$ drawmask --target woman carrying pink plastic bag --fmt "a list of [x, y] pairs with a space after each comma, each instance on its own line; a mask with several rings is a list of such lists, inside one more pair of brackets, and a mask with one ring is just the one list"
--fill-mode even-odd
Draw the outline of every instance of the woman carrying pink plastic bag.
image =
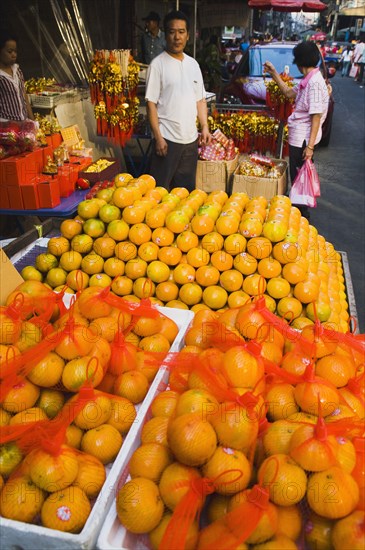
[[[315, 43], [309, 41], [299, 43], [293, 50], [294, 58], [293, 62], [304, 76], [299, 85], [289, 88], [283, 81], [273, 65], [269, 62], [264, 63], [264, 72], [269, 73], [287, 98], [296, 98], [293, 112], [288, 119], [289, 143], [289, 164], [291, 181], [293, 185], [299, 171], [303, 165], [304, 161], [313, 159], [314, 148], [322, 138], [322, 126], [327, 114], [328, 108], [330, 88], [326, 83], [318, 67], [321, 53]], [[292, 202], [300, 208], [302, 214], [309, 219], [309, 207], [305, 204]]]

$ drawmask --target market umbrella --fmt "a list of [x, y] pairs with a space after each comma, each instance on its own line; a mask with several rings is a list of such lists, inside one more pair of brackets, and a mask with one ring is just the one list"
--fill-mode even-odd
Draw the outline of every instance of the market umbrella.
[[323, 32], [319, 32], [317, 33], [316, 33], [310, 37], [312, 40], [321, 41], [325, 40], [327, 38], [327, 34]]
[[298, 12], [302, 11], [307, 12], [317, 12], [325, 10], [328, 6], [319, 0], [249, 0], [248, 5], [251, 8], [262, 10], [268, 10], [273, 9], [274, 11], [289, 12]]

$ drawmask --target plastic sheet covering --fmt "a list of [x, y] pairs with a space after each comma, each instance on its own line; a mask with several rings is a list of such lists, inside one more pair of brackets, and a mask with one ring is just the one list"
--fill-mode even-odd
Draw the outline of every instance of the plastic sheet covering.
[[105, 47], [114, 48], [118, 47], [119, 12], [120, 0], [51, 0], [47, 2], [30, 2], [22, 0], [14, 0], [13, 5], [7, 16], [18, 21], [17, 34], [24, 33], [22, 37], [23, 43], [30, 42], [29, 47], [37, 52], [40, 58], [39, 72], [44, 76], [51, 76], [61, 83], [70, 83], [74, 85], [86, 83], [89, 64], [95, 48]]

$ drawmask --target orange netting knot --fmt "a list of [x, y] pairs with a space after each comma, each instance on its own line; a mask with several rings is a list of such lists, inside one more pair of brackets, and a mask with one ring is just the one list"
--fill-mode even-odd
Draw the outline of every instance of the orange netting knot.
[[257, 507], [263, 510], [267, 509], [269, 502], [269, 491], [260, 485], [256, 484], [253, 487], [247, 497], [248, 501], [253, 504]]
[[259, 422], [258, 437], [262, 436], [267, 430], [270, 424], [266, 416], [262, 416], [264, 417], [260, 418]]
[[255, 305], [256, 309], [260, 312], [264, 310], [266, 310], [266, 304], [265, 299], [263, 295], [262, 295], [258, 297], [256, 301], [255, 299]]
[[237, 404], [248, 409], [252, 409], [258, 404], [259, 400], [258, 396], [254, 395], [252, 392], [248, 391], [242, 395], [238, 395], [236, 399]]
[[89, 384], [85, 384], [80, 388], [79, 393], [79, 397], [80, 401], [87, 401], [87, 402], [91, 401], [96, 398], [95, 397], [95, 393], [94, 388], [93, 386]]
[[[17, 304], [17, 297], [15, 297], [14, 301], [7, 306], [6, 309], [6, 315], [12, 319], [12, 320], [17, 321], [21, 319], [21, 309], [22, 305], [21, 304]], [[20, 296], [23, 298], [22, 294]]]
[[203, 478], [198, 478], [191, 480], [191, 488], [200, 498], [204, 498], [206, 496], [215, 492], [215, 485], [213, 480], [209, 478], [207, 478], [201, 477]]
[[260, 357], [261, 355], [261, 353], [262, 347], [260, 343], [253, 340], [250, 340], [245, 346], [246, 350], [252, 355], [255, 357]]

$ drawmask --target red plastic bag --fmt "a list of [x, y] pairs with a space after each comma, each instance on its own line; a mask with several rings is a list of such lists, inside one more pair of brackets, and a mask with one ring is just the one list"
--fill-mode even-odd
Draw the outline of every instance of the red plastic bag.
[[318, 175], [312, 160], [306, 160], [298, 173], [292, 185], [289, 196], [293, 204], [305, 205], [311, 207], [316, 207], [317, 204], [316, 197], [320, 196], [320, 185]]

